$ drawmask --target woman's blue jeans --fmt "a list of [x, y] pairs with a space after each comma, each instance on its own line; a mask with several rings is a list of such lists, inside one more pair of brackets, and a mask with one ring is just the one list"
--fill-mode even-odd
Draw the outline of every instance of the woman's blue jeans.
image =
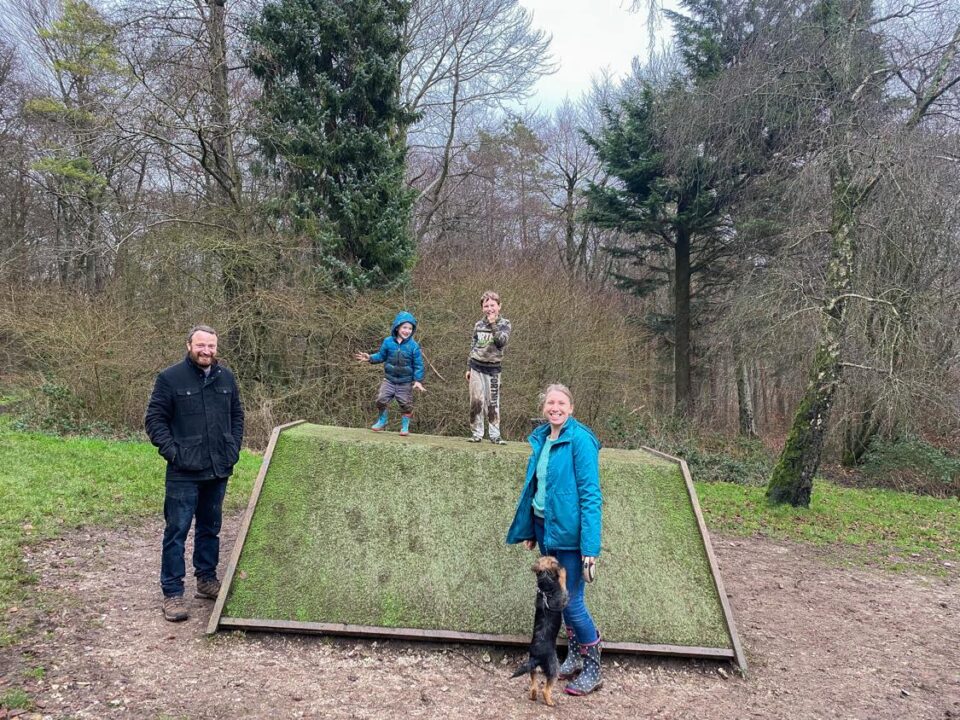
[[194, 541], [193, 563], [196, 577], [204, 580], [215, 579], [219, 555], [219, 535], [222, 519], [222, 506], [228, 479], [212, 479], [204, 481], [166, 481], [166, 490], [164, 506], [166, 525], [164, 533], [161, 566], [161, 586], [164, 597], [184, 595], [185, 562], [184, 557], [186, 539], [192, 522], [196, 518]]
[[567, 550], [558, 550], [544, 547], [544, 520], [534, 515], [534, 525], [537, 543], [541, 554], [554, 556], [567, 573], [566, 583], [570, 601], [562, 613], [566, 626], [574, 631], [577, 641], [582, 644], [590, 644], [596, 641], [599, 636], [596, 626], [585, 604], [584, 594], [585, 584], [582, 573], [582, 558], [579, 551]]

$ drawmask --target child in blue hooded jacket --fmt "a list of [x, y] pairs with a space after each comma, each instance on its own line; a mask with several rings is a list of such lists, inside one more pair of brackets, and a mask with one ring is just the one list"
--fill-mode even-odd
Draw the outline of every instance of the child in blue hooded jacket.
[[390, 336], [384, 338], [378, 351], [373, 354], [359, 352], [354, 355], [356, 360], [373, 364], [383, 363], [385, 376], [380, 386], [376, 400], [379, 417], [370, 428], [375, 431], [383, 431], [388, 421], [388, 406], [393, 399], [397, 400], [402, 414], [400, 435], [405, 436], [409, 434], [409, 425], [413, 410], [413, 388], [425, 393], [425, 389], [421, 382], [424, 375], [424, 368], [420, 346], [413, 338], [417, 322], [410, 312], [402, 311], [395, 316]]

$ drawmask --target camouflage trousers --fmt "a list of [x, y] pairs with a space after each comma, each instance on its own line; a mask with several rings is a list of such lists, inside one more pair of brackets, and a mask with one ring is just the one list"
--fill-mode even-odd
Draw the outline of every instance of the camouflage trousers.
[[486, 374], [471, 368], [469, 385], [470, 403], [470, 417], [471, 431], [474, 438], [482, 439], [484, 432], [484, 418], [486, 418], [490, 440], [500, 439], [500, 398], [501, 374]]

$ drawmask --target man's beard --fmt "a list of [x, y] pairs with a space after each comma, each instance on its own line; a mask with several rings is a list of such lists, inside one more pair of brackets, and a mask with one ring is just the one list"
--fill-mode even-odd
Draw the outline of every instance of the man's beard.
[[[202, 367], [205, 365], [200, 362], [200, 355], [191, 351], [189, 354], [190, 359], [198, 366]], [[210, 357], [210, 361], [209, 366], [211, 367], [217, 363], [217, 358], [215, 354], [214, 356]]]

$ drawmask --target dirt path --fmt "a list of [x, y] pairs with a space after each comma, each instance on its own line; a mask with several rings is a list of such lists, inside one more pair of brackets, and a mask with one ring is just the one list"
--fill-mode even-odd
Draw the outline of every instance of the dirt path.
[[[746, 680], [732, 675], [728, 664], [605, 655], [605, 687], [586, 700], [562, 695], [555, 710], [525, 699], [523, 679], [508, 679], [523, 655], [500, 648], [394, 643], [258, 634], [203, 635], [212, 603], [190, 599], [191, 620], [180, 624], [165, 623], [159, 612], [158, 576], [160, 524], [83, 532], [31, 548], [27, 561], [38, 577], [38, 607], [23, 610], [42, 614], [41, 631], [0, 657], [0, 695], [12, 686], [23, 687], [39, 702], [33, 717], [66, 718], [385, 718], [389, 717], [486, 719], [559, 717], [596, 718], [905, 718], [960, 719], [960, 577], [927, 578], [837, 567], [807, 548], [754, 539], [715, 538], [714, 543], [751, 668]], [[229, 551], [240, 519], [237, 515], [224, 522], [224, 548]], [[28, 677], [23, 672], [42, 666], [43, 678]]]

